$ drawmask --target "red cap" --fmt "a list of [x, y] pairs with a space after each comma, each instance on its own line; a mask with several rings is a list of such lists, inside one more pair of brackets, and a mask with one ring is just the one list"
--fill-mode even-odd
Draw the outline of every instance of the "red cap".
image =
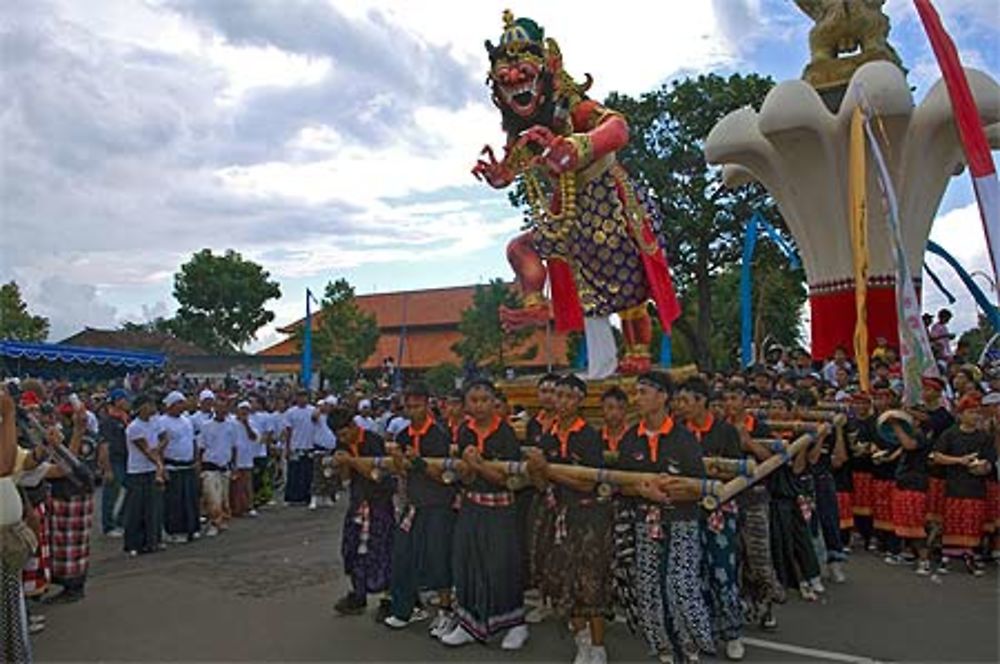
[[956, 405], [956, 412], [960, 413], [966, 411], [966, 410], [977, 409], [982, 405], [982, 395], [977, 392], [970, 392], [961, 398]]
[[857, 392], [851, 395], [851, 401], [855, 403], [871, 404], [872, 398], [870, 394], [862, 391], [863, 392]]
[[37, 395], [34, 391], [24, 391], [20, 397], [20, 405], [23, 407], [37, 407], [41, 405], [41, 402]]
[[69, 403], [62, 403], [58, 408], [58, 412], [62, 415], [67, 416], [71, 416], [74, 411], [73, 406]]
[[921, 379], [922, 386], [926, 388], [938, 391], [942, 391], [945, 386], [944, 380], [936, 376], [923, 376]]

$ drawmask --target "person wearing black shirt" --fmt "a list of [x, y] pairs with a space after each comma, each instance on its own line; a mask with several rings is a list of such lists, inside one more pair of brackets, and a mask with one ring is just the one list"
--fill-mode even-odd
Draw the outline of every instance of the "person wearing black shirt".
[[430, 627], [431, 635], [437, 637], [450, 617], [452, 576], [451, 571], [451, 545], [454, 531], [455, 513], [453, 509], [455, 489], [443, 482], [442, 470], [428, 467], [423, 459], [448, 457], [451, 443], [449, 434], [439, 426], [428, 410], [429, 391], [424, 384], [413, 384], [404, 393], [404, 406], [409, 425], [396, 435], [397, 448], [394, 453], [398, 458], [404, 455], [410, 461], [406, 484], [406, 502], [403, 513], [393, 537], [391, 586], [392, 612], [384, 622], [391, 628], [402, 628], [422, 616], [415, 612], [420, 591], [433, 591], [438, 593], [440, 611]]
[[[544, 598], [538, 595], [542, 575], [547, 563], [552, 544], [553, 516], [545, 504], [545, 497], [530, 484], [515, 490], [515, 498], [519, 538], [526, 544], [521, 548], [522, 562], [522, 577], [533, 606], [525, 618], [530, 623], [538, 623], [548, 617], [551, 611]], [[555, 393], [559, 376], [548, 372], [537, 380], [537, 397], [540, 410], [528, 421], [524, 446], [530, 448], [537, 448], [543, 435], [549, 432], [558, 417], [555, 404]]]
[[[737, 503], [732, 499], [712, 512], [702, 524], [700, 535], [704, 554], [704, 565], [713, 620], [714, 637], [725, 644], [727, 658], [735, 660], [743, 659], [744, 654], [742, 639], [743, 615], [738, 582], [738, 568]], [[709, 409], [710, 397], [708, 385], [700, 378], [691, 378], [682, 385], [676, 398], [674, 410], [701, 445], [702, 453], [704, 457], [743, 458], [740, 433], [732, 424], [718, 417]]]
[[928, 465], [927, 458], [929, 451], [928, 441], [920, 431], [908, 433], [899, 419], [892, 419], [888, 423], [899, 446], [892, 456], [897, 459], [895, 469], [895, 485], [892, 497], [892, 506], [894, 533], [897, 541], [893, 544], [898, 548], [909, 548], [918, 559], [917, 573], [923, 575], [930, 574], [930, 566], [927, 555], [925, 522], [926, 518], [926, 495], [928, 484]]
[[848, 424], [847, 434], [849, 442], [852, 471], [851, 476], [852, 488], [852, 508], [855, 528], [862, 541], [862, 546], [870, 551], [878, 550], [873, 536], [874, 530], [872, 513], [874, 498], [873, 475], [874, 467], [871, 456], [875, 448], [876, 432], [876, 423], [871, 396], [865, 393], [857, 393], [852, 398], [853, 415]]
[[[711, 616], [702, 589], [702, 548], [700, 540], [700, 509], [694, 502], [663, 506], [640, 491], [622, 507], [616, 527], [616, 565], [625, 574], [616, 587], [625, 595], [619, 597], [631, 629], [644, 639], [651, 652], [685, 662], [702, 651], [714, 652]], [[668, 375], [658, 372], [650, 372], [639, 377], [636, 390], [636, 402], [641, 418], [639, 423], [629, 429], [619, 446], [618, 467], [623, 470], [705, 477], [701, 446], [689, 430], [668, 415], [667, 406], [674, 388]]]
[[[772, 630], [777, 629], [777, 621], [773, 612], [773, 603], [785, 601], [785, 592], [777, 578], [773, 564], [770, 538], [769, 515], [770, 494], [767, 481], [756, 483], [739, 495], [740, 502], [738, 535], [741, 548], [742, 576], [741, 592], [749, 613], [748, 622], [758, 623], [763, 629]], [[747, 412], [745, 394], [740, 386], [730, 386], [725, 392], [726, 419], [739, 431], [743, 451], [750, 454], [759, 462], [772, 456], [770, 449], [753, 440], [773, 437], [768, 425]]]
[[[929, 449], [932, 449], [940, 435], [955, 424], [955, 419], [942, 402], [942, 396], [945, 386], [944, 380], [937, 377], [922, 377], [922, 402], [915, 407], [907, 410], [915, 420], [928, 444]], [[930, 463], [928, 469], [928, 482], [926, 508], [927, 547], [929, 551], [939, 552], [941, 547], [942, 522], [945, 498], [945, 466]]]
[[354, 460], [360, 457], [381, 457], [387, 455], [384, 440], [376, 434], [359, 427], [351, 410], [336, 406], [327, 416], [328, 426], [335, 433], [340, 449], [333, 455], [344, 479], [350, 479], [349, 502], [343, 524], [341, 550], [345, 574], [351, 580], [351, 591], [335, 604], [335, 610], [342, 614], [359, 614], [365, 611], [368, 594], [386, 592], [390, 587], [392, 542], [395, 523], [393, 503], [394, 481], [388, 476], [376, 479]]
[[462, 456], [462, 480], [464, 489], [453, 542], [452, 567], [455, 590], [454, 602], [457, 625], [440, 639], [445, 645], [458, 646], [477, 641], [485, 641], [506, 630], [501, 646], [505, 650], [519, 650], [527, 640], [529, 633], [525, 620], [521, 549], [523, 544], [518, 535], [514, 495], [507, 487], [508, 473], [501, 469], [486, 465], [485, 461], [519, 461], [520, 447], [511, 426], [496, 412], [495, 388], [489, 381], [478, 379], [467, 384], [465, 395], [466, 410], [471, 419], [460, 427], [458, 438], [459, 451]]
[[981, 396], [974, 392], [962, 397], [956, 407], [959, 423], [942, 434], [935, 444], [932, 459], [933, 463], [945, 467], [946, 474], [943, 545], [945, 554], [961, 555], [972, 573], [981, 574], [983, 568], [974, 564], [973, 551], [981, 541], [986, 514], [987, 475], [995, 469], [996, 453], [989, 434], [979, 428]]
[[127, 394], [119, 388], [111, 391], [108, 404], [99, 414], [99, 431], [98, 464], [103, 475], [101, 505], [103, 533], [108, 536], [120, 537], [124, 534], [123, 525], [124, 484], [126, 476], [126, 463], [127, 455], [125, 430], [129, 423], [128, 411], [129, 405]]
[[[873, 523], [880, 550], [885, 554], [885, 562], [892, 564], [898, 561], [894, 553], [897, 546], [892, 518], [892, 496], [895, 486], [895, 460], [892, 455], [896, 448], [895, 443], [881, 436], [877, 428], [874, 440], [875, 450], [872, 455], [873, 471], [873, 501], [872, 505]], [[895, 407], [895, 395], [888, 387], [874, 390], [875, 412], [877, 416]]]
[[528, 462], [534, 473], [551, 483], [545, 492], [555, 515], [552, 550], [540, 582], [543, 595], [551, 599], [559, 614], [570, 617], [578, 649], [576, 661], [607, 662], [607, 655], [604, 646], [604, 616], [611, 609], [612, 505], [608, 500], [600, 500], [594, 495], [595, 483], [556, 473], [550, 464], [577, 465], [599, 468], [604, 466], [604, 445], [597, 431], [579, 413], [587, 388], [586, 382], [574, 375], [568, 375], [558, 380], [555, 399], [558, 417], [549, 432], [542, 436], [539, 443], [540, 450]]

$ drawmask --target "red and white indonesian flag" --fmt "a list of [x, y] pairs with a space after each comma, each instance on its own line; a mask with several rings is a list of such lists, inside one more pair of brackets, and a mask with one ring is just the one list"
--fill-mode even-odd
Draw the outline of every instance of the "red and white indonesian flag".
[[913, 0], [928, 36], [939, 65], [951, 102], [957, 128], [972, 178], [986, 237], [995, 279], [1000, 279], [1000, 188], [986, 135], [981, 123], [978, 111], [953, 41], [945, 30], [938, 14], [930, 0]]

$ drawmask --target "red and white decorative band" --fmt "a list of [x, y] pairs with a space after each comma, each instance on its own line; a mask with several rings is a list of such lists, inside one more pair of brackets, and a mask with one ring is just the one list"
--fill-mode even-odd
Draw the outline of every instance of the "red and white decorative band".
[[[854, 290], [854, 278], [842, 278], [815, 283], [809, 285], [809, 293], [810, 297], [820, 295]], [[882, 288], [895, 288], [895, 275], [875, 275], [868, 278], [868, 287], [873, 289]], [[920, 279], [914, 279], [914, 285], [919, 291], [921, 287], [922, 283]]]

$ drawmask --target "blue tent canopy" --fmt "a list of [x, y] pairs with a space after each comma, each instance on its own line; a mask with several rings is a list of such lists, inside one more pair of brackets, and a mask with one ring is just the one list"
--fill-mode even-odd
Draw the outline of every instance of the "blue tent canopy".
[[140, 368], [159, 368], [165, 364], [166, 358], [164, 354], [147, 352], [63, 345], [5, 340], [0, 342], [0, 357], [33, 361], [40, 361], [87, 364], [135, 369]]

